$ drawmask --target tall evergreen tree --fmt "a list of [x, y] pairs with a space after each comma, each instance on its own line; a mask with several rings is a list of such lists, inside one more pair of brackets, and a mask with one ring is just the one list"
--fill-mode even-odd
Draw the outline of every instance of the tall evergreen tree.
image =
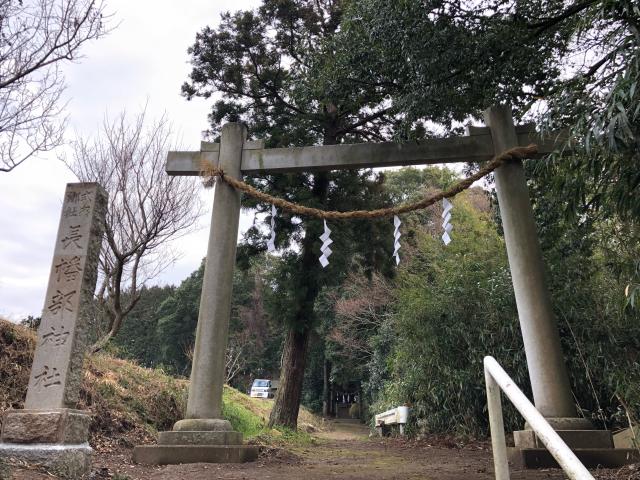
[[[194, 69], [182, 89], [186, 97], [216, 97], [210, 116], [212, 134], [217, 136], [224, 121], [241, 121], [246, 123], [251, 137], [265, 139], [269, 147], [282, 147], [319, 144], [327, 145], [388, 138], [397, 119], [385, 102], [385, 91], [375, 86], [351, 81], [351, 72], [332, 69], [333, 55], [329, 41], [339, 29], [343, 1], [264, 0], [259, 9], [224, 14], [218, 28], [205, 27], [197, 36], [195, 44], [189, 49]], [[318, 261], [322, 221], [283, 216], [277, 218], [278, 246], [285, 250], [282, 271], [276, 286], [281, 296], [281, 314], [288, 327], [283, 349], [280, 385], [270, 422], [295, 428], [301, 397], [307, 349], [315, 315], [314, 307], [321, 286], [336, 280], [352, 259], [348, 256], [352, 242], [359, 243], [363, 263], [380, 266], [388, 255], [372, 238], [380, 237], [378, 230], [388, 239], [390, 230], [386, 223], [360, 222], [331, 226], [336, 247], [328, 269], [323, 271]], [[319, 208], [340, 209], [357, 208], [381, 190], [377, 178], [369, 172], [345, 171], [263, 176], [251, 179], [259, 188], [292, 201]], [[264, 250], [265, 240], [259, 228], [252, 228], [246, 237], [240, 252]], [[245, 206], [267, 211], [268, 206], [245, 201]]]
[[175, 286], [152, 286], [142, 288], [140, 292], [140, 298], [128, 316], [128, 321], [123, 324], [117, 335], [113, 338], [113, 343], [122, 358], [131, 359], [146, 367], [155, 367], [160, 363], [159, 352], [163, 347], [163, 339], [159, 338], [156, 332], [159, 317], [157, 313], [158, 307], [175, 294]]
[[559, 171], [555, 192], [569, 198], [567, 207], [579, 216], [587, 208], [616, 212], [624, 217], [638, 218], [640, 211], [639, 141], [640, 137], [640, 10], [637, 0], [580, 0], [572, 1], [542, 0], [493, 0], [448, 2], [440, 0], [362, 0], [350, 3], [344, 14], [341, 30], [336, 41], [336, 65], [351, 64], [357, 59], [359, 81], [390, 86], [390, 103], [405, 112], [407, 121], [425, 118], [450, 126], [452, 120], [464, 120], [479, 113], [493, 102], [511, 102], [516, 118], [536, 118], [549, 132], [568, 128], [571, 148], [576, 154], [569, 162], [565, 155], [549, 166]]

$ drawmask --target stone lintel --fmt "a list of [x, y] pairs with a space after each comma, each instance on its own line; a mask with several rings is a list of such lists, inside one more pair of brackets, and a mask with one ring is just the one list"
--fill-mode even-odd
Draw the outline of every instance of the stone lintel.
[[11, 444], [83, 444], [87, 442], [91, 416], [90, 412], [72, 409], [51, 409], [49, 410], [10, 410], [5, 412], [3, 416], [2, 429], [0, 436], [0, 442]]
[[219, 162], [219, 147], [214, 150], [204, 150], [199, 152], [193, 151], [172, 151], [168, 152], [166, 164], [166, 171], [168, 175], [179, 176], [191, 175], [192, 176], [198, 175], [202, 169], [203, 161], [213, 166], [218, 166]]
[[241, 171], [246, 174], [265, 172], [277, 173], [382, 167], [461, 162], [480, 162], [491, 159], [494, 153], [490, 135], [482, 136], [438, 138], [404, 143], [391, 142], [331, 145], [253, 150], [243, 150]]
[[149, 446], [138, 446], [134, 448], [133, 455], [133, 460], [135, 463], [151, 465], [160, 465], [190, 463], [242, 463], [256, 460], [259, 452], [259, 447], [246, 445], [153, 445]]
[[[264, 173], [286, 173], [291, 172], [384, 167], [464, 162], [476, 163], [490, 160], [495, 154], [490, 130], [486, 127], [469, 127], [467, 137], [436, 138], [404, 143], [391, 142], [348, 144], [283, 148], [264, 148], [264, 143], [260, 141], [246, 141], [243, 146], [241, 170], [243, 174]], [[198, 175], [201, 170], [201, 164], [204, 159], [216, 167], [219, 161], [219, 144], [203, 142], [199, 152], [191, 151], [169, 152], [167, 159], [166, 170], [169, 175], [190, 176]], [[524, 125], [516, 128], [518, 143], [523, 146], [533, 143], [538, 144], [539, 156], [553, 152], [567, 136], [562, 134], [550, 135], [541, 137], [531, 125]]]
[[[243, 150], [254, 150], [261, 149], [265, 148], [265, 140], [245, 140], [243, 144]], [[219, 152], [220, 148], [220, 143], [214, 142], [201, 141], [201, 145], [200, 148], [202, 152]]]

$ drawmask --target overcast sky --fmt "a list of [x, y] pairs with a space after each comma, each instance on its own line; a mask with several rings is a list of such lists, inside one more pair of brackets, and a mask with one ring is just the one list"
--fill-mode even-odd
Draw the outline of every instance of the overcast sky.
[[[184, 148], [198, 150], [202, 131], [207, 128], [208, 103], [201, 100], [187, 102], [180, 94], [180, 87], [190, 71], [186, 50], [194, 41], [196, 32], [206, 25], [216, 24], [222, 11], [249, 7], [258, 4], [257, 0], [236, 0], [232, 2], [196, 0], [108, 0], [108, 10], [114, 13], [113, 23], [119, 26], [106, 37], [85, 47], [83, 59], [66, 67], [69, 126], [67, 138], [72, 138], [74, 131], [87, 135], [93, 134], [107, 112], [113, 116], [124, 109], [135, 115], [147, 102], [149, 116], [159, 116], [165, 110], [178, 131]], [[66, 183], [77, 180], [57, 158], [57, 153], [39, 159], [30, 159], [11, 173], [0, 173], [0, 315], [17, 321], [28, 314], [40, 315], [48, 279], [63, 193]], [[183, 254], [182, 258], [159, 278], [156, 282], [177, 284], [196, 268], [205, 255], [210, 211], [207, 211], [202, 217], [200, 230], [179, 241], [175, 247]], [[207, 191], [202, 193], [210, 210], [211, 192]]]

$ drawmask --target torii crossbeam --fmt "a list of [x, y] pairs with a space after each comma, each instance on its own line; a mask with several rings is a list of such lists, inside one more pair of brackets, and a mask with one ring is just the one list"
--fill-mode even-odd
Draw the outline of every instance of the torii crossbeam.
[[[463, 162], [478, 163], [490, 160], [495, 154], [490, 128], [485, 127], [472, 127], [468, 129], [468, 136], [430, 139], [405, 143], [386, 142], [285, 148], [264, 148], [263, 141], [246, 141], [243, 145], [240, 170], [244, 174], [269, 173], [289, 173], [293, 172], [420, 165]], [[220, 157], [220, 143], [202, 142], [200, 152], [182, 151], [169, 152], [165, 171], [170, 175], [191, 176], [200, 174], [202, 161], [210, 162], [214, 166], [218, 166]], [[516, 127], [518, 145], [525, 146], [534, 143], [538, 146], [538, 156], [543, 156], [554, 151], [559, 140], [544, 138], [537, 134], [532, 125]]]
[[[510, 148], [536, 143], [541, 156], [553, 151], [562, 139], [541, 138], [530, 125], [515, 128], [510, 107], [498, 106], [485, 110], [484, 117], [487, 127], [468, 128], [467, 136], [433, 139], [407, 143], [376, 143], [267, 149], [261, 141], [246, 141], [246, 128], [238, 123], [229, 123], [223, 126], [220, 144], [203, 142], [199, 152], [169, 152], [166, 171], [171, 175], [199, 175], [203, 160], [222, 168], [227, 176], [241, 178], [242, 174], [291, 172], [485, 161]], [[544, 266], [521, 161], [512, 161], [495, 170], [496, 185], [507, 250], [535, 404], [542, 414], [560, 429], [591, 429], [591, 423], [578, 418], [561, 349], [559, 335], [544, 277]], [[186, 418], [176, 423], [174, 431], [161, 433], [159, 448], [163, 446], [163, 437], [193, 432], [192, 438], [199, 438], [198, 433], [215, 431], [233, 433], [221, 414], [225, 359], [231, 300], [231, 293], [240, 211], [240, 194], [225, 182], [216, 182], [213, 208], [193, 360]], [[165, 462], [189, 461], [188, 457], [174, 452]], [[238, 446], [240, 442], [234, 439], [220, 443]], [[252, 456], [237, 455], [234, 461], [243, 461]], [[530, 441], [531, 435], [522, 434], [519, 441]], [[138, 446], [138, 461], [143, 458]]]

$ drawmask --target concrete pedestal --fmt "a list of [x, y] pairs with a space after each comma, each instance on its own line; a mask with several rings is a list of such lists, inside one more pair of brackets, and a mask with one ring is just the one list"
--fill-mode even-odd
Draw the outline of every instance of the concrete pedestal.
[[[548, 417], [546, 419], [558, 434], [587, 468], [617, 468], [640, 461], [640, 452], [636, 449], [614, 448], [613, 434], [609, 430], [593, 430], [593, 425], [588, 419], [572, 417]], [[511, 464], [517, 468], [559, 468], [558, 464], [535, 433], [525, 423], [525, 430], [514, 431], [514, 447], [508, 449], [508, 457]]]
[[[577, 448], [571, 450], [587, 468], [619, 468], [623, 466], [636, 463], [640, 461], [640, 452], [636, 449], [592, 448]], [[508, 448], [508, 455], [509, 463], [515, 468], [525, 469], [542, 468], [559, 468], [558, 464], [549, 452], [544, 448]]]
[[135, 463], [158, 465], [188, 463], [240, 463], [256, 460], [260, 449], [256, 446], [243, 445], [241, 433], [233, 431], [174, 431], [160, 432], [157, 445], [147, 446], [138, 446], [134, 448], [133, 459]]
[[0, 459], [8, 461], [17, 461], [39, 466], [63, 478], [78, 478], [90, 472], [92, 450], [87, 441], [91, 416], [87, 412], [71, 409], [53, 409], [49, 410], [25, 410], [7, 411], [3, 416], [2, 431], [0, 435]]
[[[601, 467], [606, 468], [616, 468], [640, 461], [640, 452], [636, 449], [614, 448], [613, 434], [609, 430], [594, 430], [591, 422], [585, 419], [577, 418], [546, 418], [566, 444], [567, 444], [586, 467], [591, 468]], [[514, 432], [514, 447], [508, 449], [508, 457], [511, 464], [517, 468], [557, 468], [558, 464], [532, 430], [526, 429]]]
[[158, 445], [148, 446], [138, 446], [134, 448], [133, 459], [135, 463], [150, 465], [168, 465], [190, 463], [240, 463], [253, 461], [257, 459], [258, 453], [258, 447], [245, 445]]
[[[606, 430], [555, 430], [558, 434], [569, 447], [573, 449], [582, 448], [612, 449], [614, 446], [611, 432]], [[545, 448], [544, 445], [532, 430], [513, 431], [514, 439], [515, 448], [526, 449]]]

